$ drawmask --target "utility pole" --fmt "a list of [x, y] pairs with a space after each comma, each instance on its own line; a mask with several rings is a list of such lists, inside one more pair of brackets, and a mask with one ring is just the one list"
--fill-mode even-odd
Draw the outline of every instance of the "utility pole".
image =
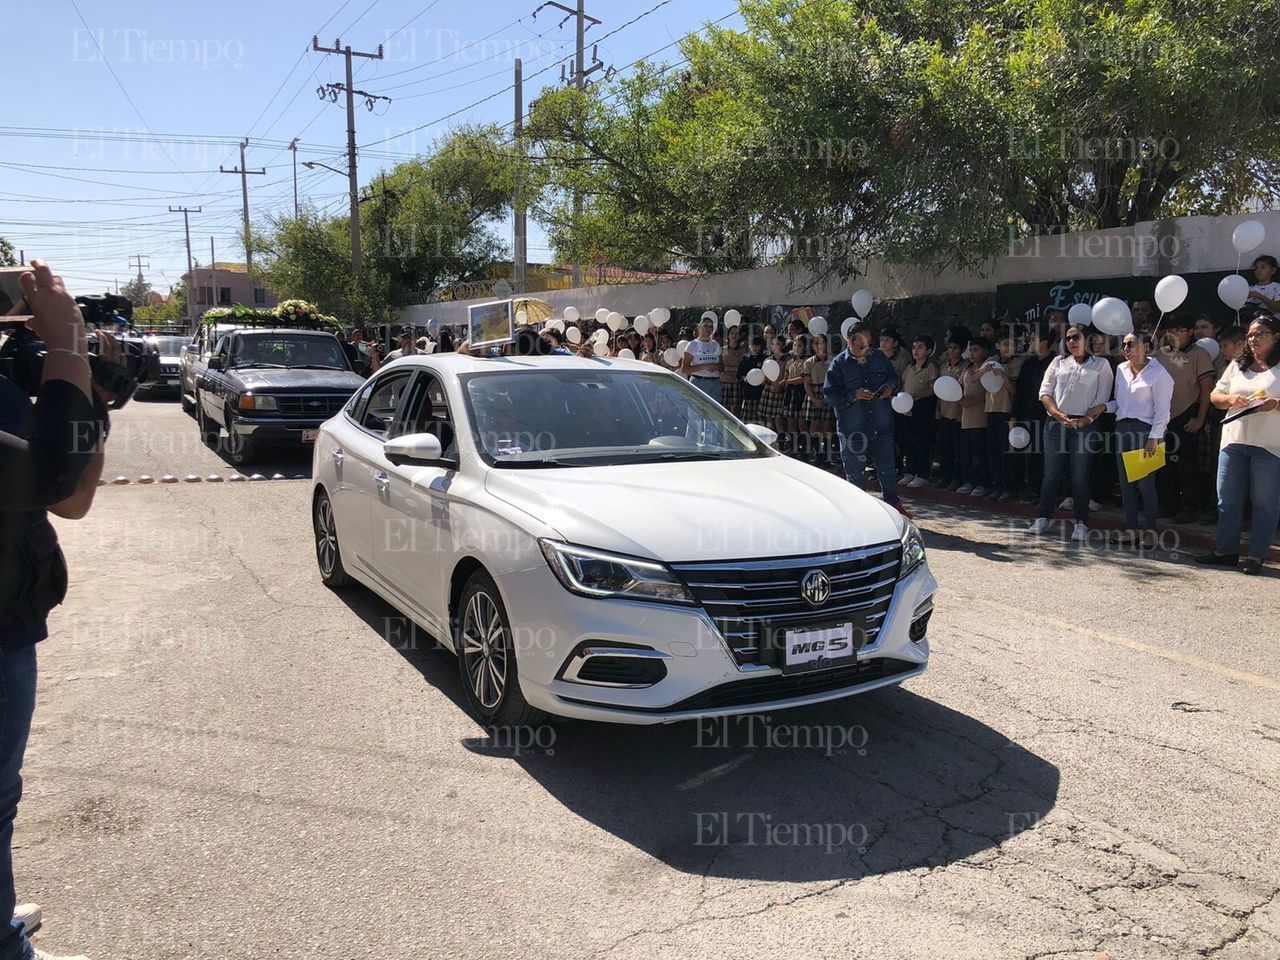
[[514, 233], [513, 249], [514, 253], [513, 276], [515, 293], [522, 294], [526, 293], [527, 251], [527, 229], [526, 212], [521, 198], [520, 187], [520, 179], [523, 174], [523, 151], [522, 142], [523, 120], [523, 82], [522, 59], [516, 57], [514, 68], [515, 76], [514, 131], [514, 140], [519, 157], [513, 197]]
[[143, 270], [144, 265], [142, 262], [145, 258], [148, 262], [145, 264], [146, 268], [150, 269], [149, 258], [139, 254], [136, 254], [129, 257], [129, 265], [132, 270], [136, 266], [138, 271], [136, 279], [140, 285], [144, 281]]
[[210, 238], [210, 296], [206, 311], [216, 305], [217, 290], [216, 279], [216, 263], [215, 242], [212, 236]]
[[190, 208], [183, 206], [175, 207], [171, 206], [167, 209], [172, 213], [182, 212], [184, 219], [184, 225], [186, 246], [189, 283], [187, 291], [187, 317], [189, 325], [194, 333], [194, 319], [195, 315], [192, 305], [192, 287], [197, 283], [194, 271], [189, 224], [189, 212], [202, 212], [202, 207]]
[[[317, 37], [313, 36], [313, 48], [315, 52], [344, 55], [345, 61], [345, 85], [329, 85], [331, 89], [339, 87], [345, 90], [348, 128], [348, 169], [350, 204], [350, 221], [352, 268], [354, 276], [359, 277], [362, 271], [360, 247], [360, 237], [358, 183], [354, 104], [354, 97], [352, 59], [356, 57], [379, 60], [383, 59], [383, 48], [380, 43], [375, 53], [354, 51], [350, 45], [342, 46], [340, 38], [336, 39], [332, 48], [320, 47]], [[390, 99], [360, 92], [366, 99], [367, 106], [371, 111], [374, 99]], [[321, 97], [325, 96], [321, 87]]]
[[[585, 0], [577, 0], [575, 9], [554, 0], [548, 0], [534, 11], [533, 18], [544, 8], [551, 7], [565, 12], [567, 16], [561, 21], [561, 25], [572, 17], [576, 19], [576, 51], [571, 81], [577, 90], [582, 91], [586, 89], [588, 75], [605, 67], [597, 55], [598, 49], [593, 47], [593, 64], [589, 69], [585, 62], [585, 32], [592, 26], [600, 25], [603, 21], [585, 14]], [[575, 230], [581, 221], [582, 209], [582, 196], [575, 188], [573, 206], [573, 223]], [[580, 263], [574, 263], [572, 275], [572, 284], [575, 288], [582, 285], [582, 268]], [[575, 154], [580, 150], [580, 146], [575, 146]]]
[[246, 271], [252, 284], [252, 266], [249, 205], [247, 189], [247, 175], [265, 175], [265, 169], [251, 170], [246, 169], [245, 158], [245, 152], [248, 142], [247, 138], [241, 141], [239, 149], [240, 153], [240, 163], [238, 168], [227, 170], [220, 164], [218, 172], [225, 173], [239, 174], [242, 181], [242, 194], [244, 229], [244, 240], [246, 259]]
[[288, 148], [292, 151], [293, 177], [293, 196], [294, 218], [297, 219], [299, 211], [297, 185], [297, 150], [298, 138], [294, 137]]

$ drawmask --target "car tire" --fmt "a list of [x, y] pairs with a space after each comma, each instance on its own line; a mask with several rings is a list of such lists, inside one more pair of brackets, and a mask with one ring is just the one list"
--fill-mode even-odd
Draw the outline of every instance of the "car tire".
[[321, 488], [313, 498], [313, 528], [317, 561], [323, 583], [328, 587], [335, 589], [350, 585], [353, 581], [343, 566], [332, 505], [325, 491]]
[[465, 700], [470, 713], [483, 724], [506, 728], [543, 725], [550, 718], [546, 713], [529, 705], [521, 691], [510, 622], [496, 584], [486, 571], [478, 570], [469, 578], [462, 592], [454, 624], [454, 643]]
[[196, 412], [196, 406], [194, 402], [190, 400], [184, 388], [180, 386], [179, 389], [181, 407], [184, 413], [191, 415]]
[[256, 449], [250, 440], [243, 435], [236, 432], [232, 426], [234, 419], [232, 412], [229, 407], [226, 414], [227, 431], [226, 452], [231, 462], [237, 465], [243, 465], [251, 463], [256, 453]]

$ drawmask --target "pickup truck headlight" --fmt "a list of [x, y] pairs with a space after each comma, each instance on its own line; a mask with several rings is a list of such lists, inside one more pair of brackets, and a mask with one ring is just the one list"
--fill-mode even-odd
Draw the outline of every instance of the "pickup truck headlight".
[[921, 534], [913, 522], [907, 521], [901, 537], [902, 549], [902, 560], [900, 577], [905, 577], [912, 572], [925, 561], [925, 550]]
[[572, 592], [591, 597], [658, 601], [691, 604], [696, 602], [686, 589], [664, 565], [650, 561], [575, 546], [552, 540], [540, 539], [539, 544], [552, 570], [564, 586]]
[[272, 396], [256, 395], [250, 392], [246, 392], [240, 396], [238, 406], [240, 410], [253, 411], [274, 411], [278, 409], [276, 398]]

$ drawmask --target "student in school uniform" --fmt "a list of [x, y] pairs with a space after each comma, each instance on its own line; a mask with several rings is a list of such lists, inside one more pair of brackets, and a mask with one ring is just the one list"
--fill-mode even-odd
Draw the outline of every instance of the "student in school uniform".
[[933, 392], [933, 385], [939, 374], [938, 366], [932, 358], [934, 342], [931, 336], [920, 334], [913, 339], [911, 348], [912, 362], [903, 372], [902, 390], [913, 397], [913, 406], [906, 416], [906, 472], [901, 479], [909, 489], [917, 489], [928, 484], [932, 469], [934, 436], [937, 428], [937, 399]]
[[741, 411], [740, 418], [745, 422], [758, 422], [761, 418], [759, 410], [761, 397], [765, 389], [765, 385], [752, 385], [748, 380], [748, 374], [753, 369], [759, 369], [766, 359], [764, 338], [758, 335], [752, 338], [749, 351], [739, 362], [737, 372], [741, 393]]
[[825, 465], [829, 462], [831, 454], [831, 436], [835, 425], [830, 405], [822, 394], [822, 388], [830, 362], [828, 340], [826, 334], [812, 337], [813, 354], [804, 361], [804, 386], [806, 394], [801, 416], [809, 436], [809, 461]]
[[741, 325], [728, 328], [721, 357], [721, 403], [737, 417], [741, 412], [742, 384], [738, 377], [738, 367], [745, 353]]
[[987, 423], [986, 401], [987, 393], [981, 382], [983, 367], [994, 348], [990, 340], [980, 336], [969, 344], [969, 365], [961, 379], [963, 394], [960, 404], [960, 446], [964, 483], [955, 492], [978, 496], [985, 496], [987, 485], [991, 482], [986, 433]]
[[[946, 401], [939, 399], [937, 405], [937, 429], [936, 442], [940, 473], [938, 486], [944, 489], [957, 490], [964, 482], [964, 473], [960, 444], [961, 416], [962, 410], [961, 401]], [[946, 354], [940, 368], [940, 376], [951, 377], [962, 383], [970, 362], [963, 357], [970, 341], [966, 330], [954, 328], [947, 341]]]

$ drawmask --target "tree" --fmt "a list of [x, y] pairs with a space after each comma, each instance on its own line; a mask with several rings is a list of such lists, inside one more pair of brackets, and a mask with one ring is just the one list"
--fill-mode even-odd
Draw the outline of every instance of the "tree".
[[187, 319], [187, 296], [185, 284], [180, 282], [173, 287], [169, 297], [156, 306], [144, 305], [135, 307], [133, 315], [135, 323], [147, 324], [174, 324]]
[[0, 266], [19, 266], [14, 250], [15, 249], [11, 241], [4, 237], [0, 237]]
[[[583, 93], [564, 89], [541, 97], [527, 129], [550, 186], [538, 211], [559, 249], [578, 259], [606, 258], [629, 265], [673, 262], [715, 271], [775, 261], [803, 265], [818, 276], [851, 275], [871, 256], [901, 261], [975, 264], [1004, 249], [1011, 237], [1125, 225], [1182, 212], [1239, 212], [1254, 200], [1280, 197], [1280, 101], [1266, 90], [1268, 67], [1280, 54], [1280, 36], [1272, 28], [1280, 0], [1189, 5], [1179, 0], [1146, 0], [1136, 3], [940, 0], [742, 0], [743, 31], [710, 28], [681, 42], [685, 67], [648, 69]], [[574, 218], [569, 200], [575, 190], [585, 199], [583, 216]]]
[[148, 306], [152, 288], [148, 281], [139, 276], [120, 287], [120, 295], [128, 299], [135, 308]]
[[430, 155], [399, 163], [370, 186], [360, 206], [363, 274], [358, 282], [351, 271], [349, 221], [345, 215], [327, 215], [308, 208], [295, 217], [278, 217], [255, 242], [269, 286], [281, 296], [313, 300], [322, 311], [363, 322], [390, 322], [397, 311], [434, 287], [483, 277], [507, 252], [496, 231], [508, 211], [515, 173], [500, 131], [496, 127], [456, 129], [436, 144]]

